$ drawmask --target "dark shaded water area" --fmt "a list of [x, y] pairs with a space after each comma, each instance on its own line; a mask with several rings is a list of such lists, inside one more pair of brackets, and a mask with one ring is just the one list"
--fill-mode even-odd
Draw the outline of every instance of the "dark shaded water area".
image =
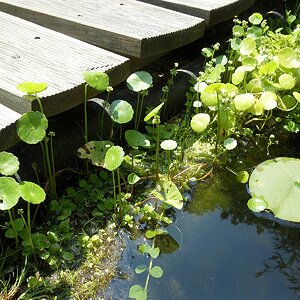
[[[232, 299], [300, 299], [300, 224], [292, 223], [277, 219], [268, 213], [255, 214], [248, 209], [247, 202], [250, 198], [246, 185], [241, 184], [236, 181], [235, 175], [224, 168], [216, 168], [211, 177], [193, 187], [189, 195], [191, 199], [182, 211], [177, 211], [174, 223], [167, 228], [170, 235], [160, 241], [159, 245], [162, 253], [154, 260], [154, 264], [163, 267], [164, 275], [159, 279], [151, 278], [149, 288], [148, 299], [159, 299], [163, 300], [174, 299], [203, 299], [207, 300]], [[125, 235], [124, 241], [126, 248], [120, 266], [119, 278], [115, 278], [106, 292], [106, 299], [128, 299], [129, 288], [136, 283], [144, 286], [146, 275], [142, 274], [136, 275], [133, 269], [140, 264], [148, 265], [149, 259], [145, 256], [138, 253], [137, 246], [143, 242], [142, 238], [134, 240]], [[258, 163], [263, 160], [254, 149], [252, 159], [257, 161], [247, 161], [246, 165], [254, 167]], [[283, 150], [283, 146], [279, 144], [281, 153], [292, 155]]]

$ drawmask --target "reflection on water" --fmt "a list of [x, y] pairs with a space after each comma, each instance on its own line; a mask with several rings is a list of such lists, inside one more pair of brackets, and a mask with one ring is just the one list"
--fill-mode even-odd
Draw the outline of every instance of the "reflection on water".
[[[182, 212], [178, 212], [176, 225], [168, 228], [170, 236], [161, 242], [162, 254], [155, 260], [155, 264], [162, 266], [164, 270], [163, 278], [157, 279], [151, 278], [149, 295], [149, 299], [167, 300], [171, 299], [197, 299], [201, 300], [238, 299], [300, 299], [300, 230], [297, 224], [290, 226], [289, 222], [279, 221], [267, 214], [254, 215], [247, 207], [246, 203], [249, 198], [245, 186], [236, 182], [234, 175], [226, 171], [220, 171], [217, 176], [213, 176], [207, 181], [202, 183], [194, 190], [192, 200]], [[129, 280], [115, 280], [110, 287], [107, 299], [126, 299], [131, 284], [144, 284], [144, 278], [131, 272]], [[137, 242], [128, 240], [126, 259], [121, 268], [133, 268], [142, 263], [147, 264], [147, 259], [136, 252]], [[113, 291], [120, 291], [120, 286], [123, 292], [123, 297]]]

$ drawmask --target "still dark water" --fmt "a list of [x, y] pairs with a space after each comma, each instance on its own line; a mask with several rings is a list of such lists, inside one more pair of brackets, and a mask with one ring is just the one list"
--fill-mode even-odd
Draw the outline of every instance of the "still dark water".
[[[197, 299], [201, 300], [270, 299], [274, 300], [289, 299], [300, 299], [300, 228], [295, 224], [277, 220], [268, 214], [255, 215], [248, 210], [246, 203], [250, 197], [245, 186], [236, 182], [234, 177], [230, 172], [223, 170], [206, 182], [199, 184], [193, 191], [191, 201], [182, 212], [177, 212], [177, 219], [172, 226], [167, 228], [173, 239], [165, 240], [161, 247], [163, 251], [173, 253], [163, 253], [154, 261], [154, 265], [160, 265], [164, 271], [163, 277], [159, 279], [151, 278], [149, 288], [148, 299], [166, 300], [171, 299]], [[148, 260], [136, 251], [137, 246], [142, 240], [127, 240], [126, 251], [119, 268], [128, 279], [115, 279], [107, 291], [106, 299], [127, 299], [128, 292], [131, 285], [136, 284], [144, 285], [146, 276], [134, 274], [134, 268], [139, 264], [148, 264]]]

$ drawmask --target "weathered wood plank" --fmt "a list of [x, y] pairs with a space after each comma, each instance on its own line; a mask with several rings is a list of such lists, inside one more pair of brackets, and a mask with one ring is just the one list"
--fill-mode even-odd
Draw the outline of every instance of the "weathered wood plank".
[[140, 58], [144, 58], [166, 52], [187, 44], [197, 39], [202, 36], [205, 25], [203, 18], [198, 18], [144, 3], [132, 0], [87, 0], [83, 1], [61, 0], [42, 1], [38, 0], [6, 0], [0, 2], [0, 10], [20, 17], [76, 38], [126, 56]]
[[[130, 68], [128, 59], [110, 52], [48, 29], [7, 14], [0, 11], [0, 102], [20, 114], [33, 109], [37, 109], [37, 104], [22, 97], [22, 93], [16, 89], [16, 85], [25, 81], [46, 82], [49, 88], [40, 94], [46, 116], [53, 115], [69, 109], [81, 103], [83, 100], [84, 81], [82, 75], [84, 71], [93, 69], [108, 73], [110, 77], [111, 85], [115, 85], [125, 80], [130, 73]], [[92, 91], [91, 96], [95, 95], [97, 91]]]
[[250, 7], [254, 4], [255, 0], [137, 0], [144, 2], [153, 4], [165, 8], [172, 9], [179, 12], [206, 19], [207, 26], [211, 26], [231, 18], [236, 15], [244, 11]]
[[18, 139], [16, 135], [15, 124], [16, 120], [18, 120], [21, 115], [18, 113], [12, 110], [1, 104], [0, 105], [0, 151], [4, 150], [8, 148], [14, 144]]

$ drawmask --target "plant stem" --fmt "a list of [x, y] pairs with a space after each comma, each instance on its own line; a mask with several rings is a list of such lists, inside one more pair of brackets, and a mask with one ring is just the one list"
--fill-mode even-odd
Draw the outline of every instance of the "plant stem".
[[170, 179], [170, 150], [166, 150], [167, 165], [167, 177], [169, 181]]
[[[152, 270], [153, 260], [155, 258], [151, 257], [149, 264], [147, 277], [145, 283], [144, 290], [147, 291], [149, 283], [150, 277], [151, 276], [150, 273], [151, 268]], [[155, 236], [152, 241], [152, 249], [156, 248], [155, 247], [156, 236]]]
[[220, 134], [220, 101], [218, 91], [217, 94], [217, 101], [218, 105], [217, 118], [217, 135], [216, 140], [215, 149], [216, 155], [218, 152], [218, 146]]
[[40, 108], [40, 112], [44, 114], [43, 106], [42, 105], [41, 101], [38, 96], [39, 95], [35, 94], [35, 97], [38, 102]]
[[84, 142], [87, 143], [88, 143], [88, 129], [87, 112], [87, 96], [88, 84], [85, 85], [84, 94]]
[[156, 120], [157, 137], [156, 148], [156, 181], [158, 181], [159, 177], [159, 149], [160, 145], [159, 144], [160, 139], [159, 138], [159, 125], [158, 116], [155, 116]]
[[116, 190], [115, 177], [114, 170], [112, 170], [112, 173], [113, 187], [114, 203], [115, 216], [117, 213], [117, 203], [116, 194]]
[[8, 209], [8, 212], [11, 226], [14, 234], [16, 245], [16, 250], [18, 249], [19, 245], [19, 241], [18, 236], [14, 223], [13, 217], [11, 211], [11, 209]]
[[139, 92], [138, 92], [138, 97], [136, 106], [135, 117], [135, 121], [134, 126], [135, 130], [138, 130], [138, 126], [139, 126], [138, 122], [140, 114], [139, 110], [141, 109], [140, 106], [140, 97], [141, 93]]

